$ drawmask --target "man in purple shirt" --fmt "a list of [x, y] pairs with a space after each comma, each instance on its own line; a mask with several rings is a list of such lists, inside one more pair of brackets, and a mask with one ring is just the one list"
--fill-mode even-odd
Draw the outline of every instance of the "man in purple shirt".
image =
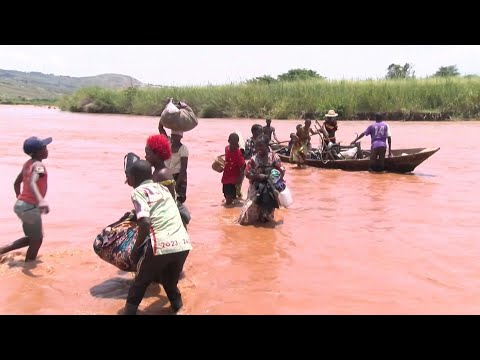
[[371, 135], [371, 145], [370, 166], [370, 170], [373, 171], [380, 172], [384, 171], [384, 167], [387, 139], [388, 141], [389, 152], [388, 155], [390, 158], [391, 154], [391, 133], [389, 127], [383, 120], [382, 114], [378, 113], [374, 115], [376, 122], [368, 127], [365, 132], [361, 133], [352, 143], [352, 145], [354, 144], [365, 135]]

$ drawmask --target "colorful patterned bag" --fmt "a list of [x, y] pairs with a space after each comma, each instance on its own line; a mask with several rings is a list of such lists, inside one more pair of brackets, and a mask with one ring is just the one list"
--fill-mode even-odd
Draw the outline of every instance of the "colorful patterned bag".
[[124, 216], [118, 221], [104, 228], [101, 233], [96, 236], [93, 246], [95, 253], [103, 260], [115, 266], [122, 271], [132, 272], [136, 271], [136, 264], [132, 262], [131, 257], [132, 250], [135, 242], [136, 236], [138, 231], [136, 222], [133, 213]]

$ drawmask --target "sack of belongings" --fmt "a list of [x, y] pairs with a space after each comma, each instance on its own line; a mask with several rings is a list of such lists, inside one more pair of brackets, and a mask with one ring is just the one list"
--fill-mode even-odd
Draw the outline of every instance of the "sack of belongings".
[[171, 98], [166, 107], [163, 111], [160, 118], [160, 122], [165, 128], [169, 128], [173, 131], [180, 131], [184, 132], [189, 131], [193, 129], [198, 125], [198, 121], [196, 116], [191, 108], [187, 104], [183, 102], [179, 102], [175, 104]]
[[132, 272], [136, 271], [136, 264], [132, 262], [131, 257], [132, 250], [136, 239], [137, 232], [138, 232], [136, 219], [134, 213], [127, 213], [118, 221], [104, 228], [101, 233], [96, 236], [93, 246], [95, 253], [103, 260], [115, 266], [122, 271]]

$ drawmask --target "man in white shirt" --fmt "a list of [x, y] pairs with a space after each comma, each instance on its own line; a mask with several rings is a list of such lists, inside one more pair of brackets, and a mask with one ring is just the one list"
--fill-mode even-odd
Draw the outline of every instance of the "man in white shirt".
[[160, 282], [164, 288], [172, 308], [176, 313], [183, 305], [181, 294], [177, 286], [180, 275], [189, 252], [192, 248], [188, 234], [183, 224], [175, 201], [166, 187], [152, 180], [151, 164], [144, 160], [138, 160], [126, 170], [128, 184], [134, 188], [131, 195], [131, 199], [134, 206], [138, 224], [138, 234], [132, 252], [132, 259], [135, 263], [138, 258], [137, 271], [135, 279], [129, 290], [125, 308], [125, 315], [135, 315], [149, 285], [153, 282]]

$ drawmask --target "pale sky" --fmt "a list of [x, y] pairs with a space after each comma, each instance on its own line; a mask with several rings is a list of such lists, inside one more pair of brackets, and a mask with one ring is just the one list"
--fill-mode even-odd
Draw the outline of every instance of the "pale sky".
[[191, 85], [222, 84], [247, 80], [258, 76], [269, 75], [275, 77], [293, 68], [304, 68], [314, 70], [330, 79], [360, 79], [384, 77], [391, 63], [399, 64], [412, 63], [417, 77], [425, 77], [433, 74], [442, 66], [456, 65], [461, 75], [474, 74], [480, 75], [480, 45], [305, 45], [42, 45], [0, 45], [0, 69], [26, 71], [36, 71], [44, 73], [77, 77], [98, 75], [105, 73], [115, 73], [132, 76], [144, 83], [159, 85]]

